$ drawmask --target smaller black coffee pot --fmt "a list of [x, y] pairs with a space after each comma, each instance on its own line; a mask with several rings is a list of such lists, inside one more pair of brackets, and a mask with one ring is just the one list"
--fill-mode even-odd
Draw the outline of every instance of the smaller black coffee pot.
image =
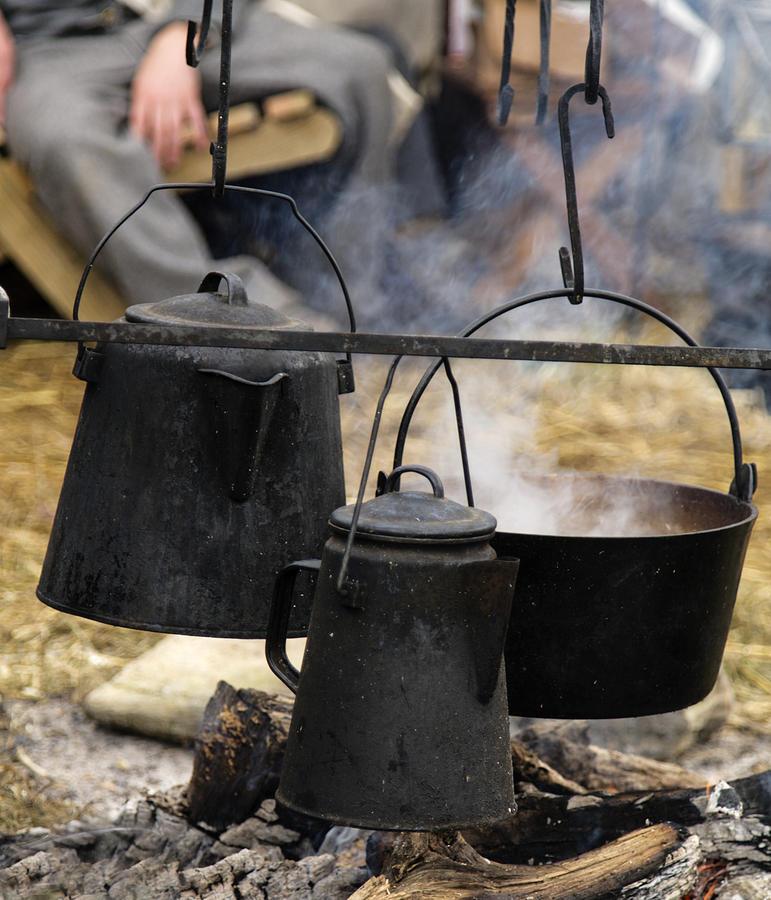
[[[498, 820], [512, 813], [514, 805], [503, 653], [518, 561], [497, 559], [490, 543], [497, 522], [490, 514], [444, 499], [441, 481], [432, 471], [419, 466], [402, 466], [385, 479], [384, 493], [361, 506], [342, 590], [341, 568], [354, 517], [353, 505], [335, 509], [321, 559], [295, 562], [279, 573], [269, 617], [266, 651], [270, 667], [297, 694], [277, 799], [296, 811], [336, 823], [391, 830], [439, 830]], [[305, 568], [319, 571], [302, 669], [299, 673], [286, 658], [286, 636], [295, 578]], [[434, 493], [393, 491], [394, 485], [405, 471], [419, 472], [430, 480]]]

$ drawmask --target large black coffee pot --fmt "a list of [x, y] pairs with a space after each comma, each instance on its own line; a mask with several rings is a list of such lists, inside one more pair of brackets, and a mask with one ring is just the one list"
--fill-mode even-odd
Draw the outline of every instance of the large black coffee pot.
[[[408, 466], [395, 470], [385, 484], [385, 493], [362, 505], [348, 561], [343, 562], [353, 523], [354, 506], [337, 509], [330, 518], [330, 534], [321, 559], [296, 562], [278, 576], [265, 649], [271, 669], [297, 694], [277, 798], [291, 809], [336, 823], [396, 830], [435, 830], [498, 820], [513, 810], [513, 789], [503, 652], [518, 562], [498, 559], [489, 542], [496, 526], [493, 516], [443, 498], [442, 484], [431, 470]], [[295, 578], [308, 567], [319, 572], [302, 670], [298, 673], [286, 656], [285, 640]], [[392, 491], [395, 480], [406, 470], [420, 471], [430, 479], [434, 493]]]
[[[338, 401], [338, 363], [328, 354], [271, 350], [108, 343], [87, 351], [86, 390], [38, 589], [40, 600], [58, 609], [112, 624], [156, 631], [247, 638], [264, 637], [270, 600], [277, 573], [292, 559], [321, 552], [329, 513], [345, 500]], [[232, 274], [209, 273], [195, 294], [129, 307], [125, 320], [156, 325], [178, 324], [307, 331], [308, 326], [247, 298], [242, 282]], [[298, 596], [289, 632], [304, 635], [309, 617], [309, 598]]]

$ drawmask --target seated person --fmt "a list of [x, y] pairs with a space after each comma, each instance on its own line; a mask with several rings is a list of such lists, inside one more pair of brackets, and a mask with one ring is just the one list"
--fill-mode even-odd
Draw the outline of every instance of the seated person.
[[[103, 236], [179, 158], [185, 135], [192, 133], [195, 145], [208, 146], [204, 114], [218, 107], [219, 49], [214, 40], [197, 68], [187, 67], [184, 51], [188, 19], [200, 21], [202, 0], [149, 0], [53, 2], [49, 0], [0, 0], [0, 123], [5, 126], [10, 153], [30, 172], [40, 200], [60, 229], [85, 257]], [[351, 29], [326, 23], [284, 0], [245, 0], [234, 9], [230, 102], [234, 104], [295, 88], [308, 88], [340, 117], [344, 134], [335, 167], [344, 173], [335, 206], [343, 211], [324, 234], [343, 265], [352, 264], [354, 279], [366, 279], [377, 250], [376, 241], [361, 245], [365, 225], [378, 215], [378, 205], [366, 202], [393, 180], [398, 149], [395, 54], [385, 41]], [[205, 272], [222, 267], [243, 276], [250, 297], [301, 317], [305, 311], [298, 294], [274, 276], [256, 256], [242, 254], [215, 262], [207, 241], [182, 199], [172, 191], [159, 191], [107, 244], [96, 265], [110, 277], [129, 304], [194, 291]]]

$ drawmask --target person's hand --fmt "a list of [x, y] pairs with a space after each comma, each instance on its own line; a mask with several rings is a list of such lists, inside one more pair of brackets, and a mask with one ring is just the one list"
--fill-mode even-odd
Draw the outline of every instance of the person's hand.
[[[5, 113], [7, 93], [14, 79], [16, 51], [14, 38], [3, 17], [0, 12], [0, 131], [1, 133], [5, 123]], [[0, 132], [0, 143], [2, 143], [3, 136]]]
[[205, 122], [205, 112], [201, 99], [200, 76], [198, 70], [187, 65], [185, 58], [187, 25], [181, 22], [171, 24], [159, 32], [150, 44], [135, 73], [132, 84], [129, 123], [132, 132], [149, 143], [161, 168], [172, 168], [179, 160], [183, 147], [191, 143], [198, 148], [208, 146]]

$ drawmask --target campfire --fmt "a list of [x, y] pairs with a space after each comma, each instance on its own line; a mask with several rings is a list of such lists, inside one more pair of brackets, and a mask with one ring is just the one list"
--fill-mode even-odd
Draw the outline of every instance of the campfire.
[[338, 827], [288, 811], [274, 801], [293, 709], [287, 698], [246, 689], [237, 691], [223, 681], [209, 703], [196, 746], [190, 784], [131, 803], [112, 824], [97, 827], [78, 822], [54, 830], [34, 829], [3, 841], [0, 884], [8, 896], [36, 896], [44, 889], [72, 897], [95, 892], [127, 897], [148, 890], [153, 897], [209, 897], [214, 892], [247, 898], [361, 900], [368, 898], [555, 898], [665, 898], [707, 900], [719, 888], [729, 897], [766, 898], [771, 881], [767, 852], [771, 789], [768, 772], [714, 785], [678, 766], [591, 745], [585, 724], [541, 722], [517, 730], [511, 744], [518, 812], [495, 823], [456, 831], [399, 833]]
[[[757, 466], [745, 459], [737, 409], [719, 369], [768, 367], [768, 356], [753, 350], [704, 348], [667, 314], [626, 295], [585, 286], [568, 113], [571, 96], [601, 105], [606, 135], [614, 136], [609, 94], [599, 82], [603, 3], [593, 0], [585, 80], [563, 93], [558, 113], [571, 245], [559, 251], [563, 288], [520, 296], [476, 320], [457, 337], [357, 334], [346, 283], [321, 239], [348, 306], [351, 332], [316, 334], [250, 300], [237, 276], [212, 271], [193, 294], [133, 307], [117, 323], [36, 322], [4, 315], [3, 330], [10, 338], [79, 341], [75, 372], [87, 385], [38, 589], [40, 599], [57, 610], [116, 626], [212, 637], [264, 639], [268, 665], [295, 697], [219, 683], [202, 716], [188, 784], [140, 799], [107, 825], [83, 822], [18, 832], [0, 842], [0, 888], [10, 896], [63, 895], [394, 900], [495, 898], [561, 900], [756, 898], [770, 894], [771, 770], [714, 782], [677, 765], [596, 745], [589, 733], [594, 720], [669, 714], [704, 700], [718, 680], [756, 510]], [[714, 487], [589, 472], [568, 477], [570, 499], [554, 489], [564, 473], [532, 474], [517, 481], [513, 499], [563, 507], [569, 526], [551, 518], [500, 525], [495, 496], [488, 512], [475, 501], [462, 398], [451, 360], [458, 358], [684, 365], [708, 369], [730, 431], [730, 463]], [[607, 300], [647, 315], [676, 334], [685, 347], [474, 339], [479, 328], [541, 300], [574, 306]], [[403, 459], [406, 431], [424, 388], [439, 369], [449, 385], [461, 469], [456, 502], [432, 468]], [[395, 356], [380, 393], [352, 502], [344, 505], [343, 454], [337, 396], [354, 390], [352, 353]], [[375, 496], [366, 502], [386, 399], [403, 355], [437, 357], [405, 405], [391, 464], [376, 475]], [[498, 113], [501, 126], [509, 116], [512, 2], [508, 2]], [[288, 635], [308, 635], [303, 663], [297, 669], [285, 651]], [[215, 197], [223, 191], [226, 141], [215, 156]], [[18, 760], [42, 778], [46, 773], [19, 749]], [[427, 479], [430, 491], [412, 489], [414, 475]], [[539, 84], [539, 119], [549, 91]]]

